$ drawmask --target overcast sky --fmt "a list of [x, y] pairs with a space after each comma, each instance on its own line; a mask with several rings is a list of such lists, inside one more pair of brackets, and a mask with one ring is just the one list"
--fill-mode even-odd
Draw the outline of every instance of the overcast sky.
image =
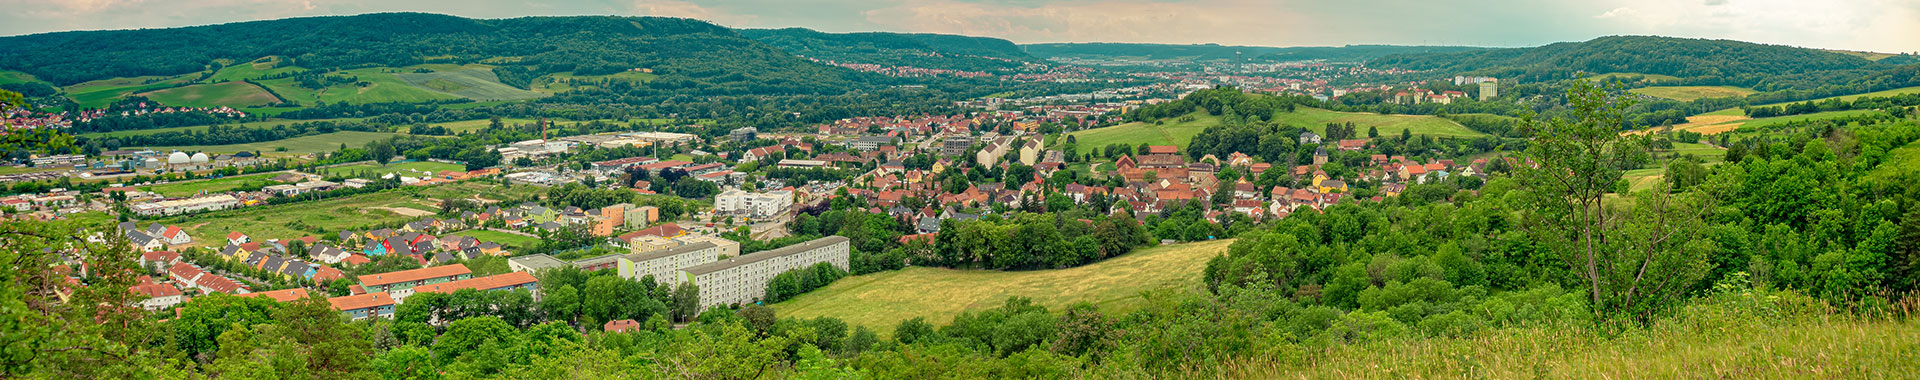
[[1369, 44], [1528, 46], [1622, 34], [1717, 38], [1821, 48], [1899, 52], [1920, 51], [1920, 0], [1141, 0], [708, 0], [686, 1], [629, 0], [0, 0], [0, 36], [60, 31], [170, 27], [292, 17], [402, 11], [433, 12], [480, 18], [499, 18], [538, 15], [650, 15], [698, 18], [737, 28], [802, 27], [833, 32], [866, 31], [929, 32], [999, 37], [1018, 42], [1139, 42], [1285, 46]]

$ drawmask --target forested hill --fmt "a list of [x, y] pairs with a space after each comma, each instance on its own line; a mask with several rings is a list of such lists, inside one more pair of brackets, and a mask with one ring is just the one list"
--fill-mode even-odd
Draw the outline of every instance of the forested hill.
[[372, 65], [397, 67], [425, 63], [492, 63], [502, 82], [524, 88], [534, 76], [568, 71], [575, 75], [603, 75], [644, 68], [661, 76], [652, 86], [684, 90], [693, 94], [762, 93], [809, 93], [826, 88], [856, 87], [872, 75], [812, 63], [746, 37], [731, 29], [696, 20], [652, 17], [538, 17], [486, 20], [417, 13], [388, 13], [350, 16], [297, 18], [166, 29], [66, 32], [0, 38], [0, 69], [20, 70], [61, 85], [108, 78], [183, 74], [203, 71], [215, 60], [247, 61], [266, 56], [290, 57], [291, 65], [307, 69], [333, 69]]
[[1291, 47], [1229, 46], [1212, 44], [1196, 45], [1146, 44], [1130, 43], [1049, 43], [1025, 45], [1029, 54], [1045, 58], [1075, 58], [1108, 59], [1118, 58], [1162, 60], [1179, 59], [1198, 61], [1227, 60], [1235, 58], [1237, 53], [1244, 59], [1272, 62], [1310, 60], [1359, 61], [1393, 54], [1458, 52], [1481, 49], [1469, 47], [1436, 46], [1351, 45], [1338, 47]]
[[1016, 67], [1025, 62], [1039, 60], [1022, 51], [1020, 47], [1009, 41], [995, 38], [934, 34], [915, 34], [880, 32], [844, 33], [829, 33], [801, 28], [779, 29], [742, 29], [739, 34], [801, 56], [831, 61], [966, 70]]
[[1513, 48], [1430, 54], [1398, 54], [1371, 60], [1369, 66], [1487, 75], [1524, 81], [1566, 80], [1581, 72], [1592, 74], [1627, 73], [1674, 76], [1688, 83], [1748, 86], [1762, 91], [1793, 88], [1814, 88], [1822, 84], [1840, 82], [1876, 71], [1893, 68], [1856, 56], [1812, 49], [1734, 41], [1646, 36], [1609, 36], [1583, 42], [1565, 42], [1530, 48]]

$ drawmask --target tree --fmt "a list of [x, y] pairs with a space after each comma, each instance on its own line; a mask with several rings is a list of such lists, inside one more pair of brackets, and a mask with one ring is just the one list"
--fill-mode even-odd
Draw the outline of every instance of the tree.
[[579, 292], [570, 284], [563, 284], [546, 292], [540, 302], [540, 308], [546, 315], [547, 319], [556, 321], [573, 322], [578, 318], [581, 306]]
[[675, 288], [672, 294], [672, 306], [673, 320], [677, 322], [690, 322], [697, 314], [700, 309], [698, 287], [690, 282], [686, 282]]
[[384, 166], [390, 162], [396, 155], [395, 147], [391, 141], [379, 140], [367, 144], [367, 149], [374, 160]]
[[1608, 94], [1618, 87], [1603, 87], [1577, 80], [1568, 94], [1572, 117], [1539, 122], [1526, 120], [1526, 127], [1536, 136], [1524, 156], [1535, 165], [1518, 165], [1518, 177], [1532, 190], [1530, 202], [1534, 227], [1543, 240], [1572, 254], [1568, 260], [1584, 281], [1595, 314], [1647, 318], [1666, 301], [1679, 298], [1704, 272], [1702, 255], [1712, 242], [1693, 239], [1700, 234], [1702, 213], [1714, 208], [1705, 203], [1712, 199], [1697, 193], [1672, 195], [1664, 185], [1638, 197], [1629, 211], [1622, 212], [1605, 203], [1606, 196], [1622, 178], [1623, 169], [1638, 168], [1649, 160], [1647, 136], [1621, 136], [1620, 131], [1628, 129], [1624, 111], [1635, 103], [1629, 98]]

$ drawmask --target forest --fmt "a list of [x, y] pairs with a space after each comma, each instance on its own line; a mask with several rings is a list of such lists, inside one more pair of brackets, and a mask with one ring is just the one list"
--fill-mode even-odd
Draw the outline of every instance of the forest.
[[1582, 42], [1564, 42], [1529, 48], [1488, 49], [1448, 53], [1391, 55], [1368, 61], [1369, 66], [1390, 67], [1483, 75], [1524, 82], [1538, 82], [1577, 78], [1580, 74], [1630, 73], [1674, 76], [1681, 79], [1671, 85], [1732, 85], [1770, 91], [1790, 89], [1810, 90], [1894, 67], [1854, 56], [1811, 49], [1725, 40], [1713, 40], [1647, 36], [1610, 36]]

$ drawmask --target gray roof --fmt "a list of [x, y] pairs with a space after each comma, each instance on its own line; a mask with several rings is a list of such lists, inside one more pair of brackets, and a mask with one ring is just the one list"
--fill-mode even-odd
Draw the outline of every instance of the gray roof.
[[522, 256], [510, 258], [509, 261], [535, 270], [565, 266], [566, 263], [549, 255], [543, 254], [534, 254], [532, 255]]
[[623, 256], [629, 261], [640, 262], [701, 250], [718, 247], [710, 242], [698, 242], [696, 243], [686, 244], [675, 247], [631, 254]]
[[688, 273], [696, 276], [758, 262], [773, 258], [782, 257], [804, 252], [836, 244], [848, 243], [849, 239], [843, 236], [835, 235], [774, 249], [752, 253], [729, 259], [695, 266], [683, 270]]
[[608, 254], [594, 257], [576, 260], [570, 263], [576, 267], [584, 267], [598, 265], [610, 262], [616, 261], [620, 258], [627, 255], [617, 254]]

